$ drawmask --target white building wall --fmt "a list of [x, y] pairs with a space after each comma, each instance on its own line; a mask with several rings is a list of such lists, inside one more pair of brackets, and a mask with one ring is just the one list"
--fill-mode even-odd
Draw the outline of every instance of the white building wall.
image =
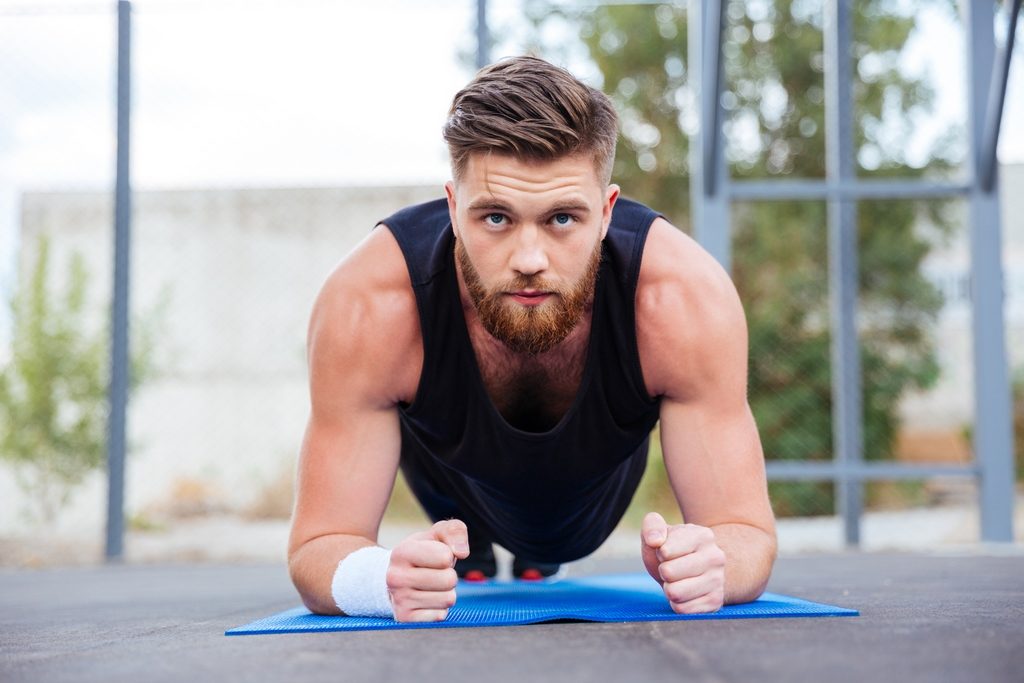
[[[190, 497], [203, 506], [213, 500], [229, 508], [243, 508], [279, 477], [291, 476], [308, 412], [305, 341], [309, 313], [320, 286], [333, 268], [381, 219], [405, 205], [443, 196], [442, 187], [265, 189], [138, 192], [134, 201], [131, 304], [135, 316], [150, 308], [165, 294], [169, 297], [157, 359], [165, 373], [132, 396], [129, 419], [130, 442], [135, 446], [127, 468], [126, 496], [129, 512], [159, 511]], [[24, 273], [37, 235], [51, 236], [51, 267], [57, 276], [74, 250], [83, 254], [91, 272], [92, 329], [98, 328], [109, 305], [112, 233], [110, 196], [98, 193], [27, 194], [22, 200], [22, 268]], [[105, 490], [102, 476], [97, 476], [77, 495], [67, 516], [79, 524], [101, 522]], [[0, 506], [0, 532], [18, 523], [16, 501]], [[0, 471], [0, 493], [18, 497], [8, 472]]]
[[[910, 431], [960, 433], [973, 422], [974, 406], [970, 253], [970, 236], [966, 221], [966, 202], [960, 203], [961, 226], [948, 244], [931, 252], [923, 264], [924, 273], [943, 293], [945, 300], [935, 333], [937, 352], [942, 372], [937, 386], [925, 393], [907, 396], [902, 405], [905, 427]], [[1010, 370], [1024, 371], [1024, 164], [1003, 165], [1000, 170], [1005, 319]]]

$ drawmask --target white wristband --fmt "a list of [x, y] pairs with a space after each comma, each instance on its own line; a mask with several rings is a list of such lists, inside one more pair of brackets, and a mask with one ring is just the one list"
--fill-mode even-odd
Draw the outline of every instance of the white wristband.
[[378, 546], [367, 546], [349, 554], [340, 562], [334, 574], [331, 589], [333, 598], [340, 611], [349, 616], [382, 617], [394, 618], [394, 612], [387, 586], [387, 573], [390, 561], [391, 551]]

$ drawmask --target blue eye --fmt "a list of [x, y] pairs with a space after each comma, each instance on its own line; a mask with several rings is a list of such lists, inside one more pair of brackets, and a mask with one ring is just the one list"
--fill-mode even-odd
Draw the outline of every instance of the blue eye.
[[500, 225], [504, 222], [505, 218], [502, 214], [496, 213], [486, 215], [485, 219], [488, 223], [495, 226]]
[[573, 221], [573, 217], [571, 215], [563, 213], [554, 215], [554, 221], [557, 225], [562, 226], [569, 225]]

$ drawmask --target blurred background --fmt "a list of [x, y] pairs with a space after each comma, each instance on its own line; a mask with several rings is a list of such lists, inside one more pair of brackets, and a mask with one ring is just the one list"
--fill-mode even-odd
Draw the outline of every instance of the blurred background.
[[[325, 0], [135, 0], [132, 4], [132, 145], [131, 396], [128, 415], [125, 557], [130, 561], [284, 559], [297, 455], [308, 411], [304, 337], [313, 300], [330, 270], [382, 218], [407, 204], [439, 197], [450, 172], [440, 132], [451, 98], [474, 74], [478, 56], [478, 5], [468, 0], [344, 2]], [[106, 462], [114, 215], [117, 13], [115, 2], [0, 2], [0, 565], [34, 566], [102, 562], [107, 498]], [[869, 461], [973, 466], [974, 390], [968, 201], [956, 197], [864, 199], [857, 204], [857, 329], [862, 373], [863, 457]], [[623, 122], [614, 173], [625, 194], [663, 211], [677, 227], [691, 233], [690, 144], [700, 120], [688, 55], [686, 3], [488, 1], [489, 58], [531, 53], [561, 64], [614, 98]], [[825, 200], [749, 201], [731, 203], [731, 272], [745, 306], [750, 330], [750, 399], [769, 461], [828, 462], [834, 458], [827, 210]], [[857, 178], [969, 183], [967, 35], [954, 0], [857, 0], [852, 3], [852, 119]], [[823, 4], [820, 0], [730, 0], [724, 4], [722, 105], [724, 157], [731, 180], [826, 178]], [[980, 541], [976, 476], [867, 481], [861, 546], [866, 549], [954, 549]], [[1013, 382], [1016, 477], [1024, 457], [1024, 49], [1013, 55], [999, 149], [1006, 339]], [[827, 551], [844, 547], [833, 482], [774, 479], [770, 485], [783, 552]], [[641, 492], [606, 552], [634, 553], [634, 528], [649, 508], [678, 515], [655, 444]], [[426, 521], [400, 481], [385, 521], [384, 542]], [[1024, 509], [1017, 486], [1017, 540], [1024, 540]], [[998, 4], [996, 35], [1005, 36], [1006, 4]]]

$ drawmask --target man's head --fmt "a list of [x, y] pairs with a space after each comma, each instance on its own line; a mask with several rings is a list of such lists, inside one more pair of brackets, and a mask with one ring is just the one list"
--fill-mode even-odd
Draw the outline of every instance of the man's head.
[[605, 184], [609, 184], [617, 137], [618, 121], [613, 105], [605, 94], [579, 81], [567, 71], [538, 58], [523, 56], [498, 62], [482, 69], [468, 85], [455, 96], [442, 134], [448, 146], [455, 181], [461, 179], [470, 155], [478, 153], [495, 153], [535, 162], [552, 161], [563, 157], [580, 155], [592, 157], [599, 178]]
[[537, 59], [524, 57], [502, 62], [482, 70], [470, 84], [456, 95], [444, 133], [451, 152], [454, 180], [446, 185], [460, 275], [485, 329], [513, 351], [535, 355], [554, 348], [576, 328], [591, 302], [601, 254], [601, 242], [608, 228], [619, 188], [608, 183], [617, 130], [616, 115], [606, 96], [581, 83], [565, 71]]

